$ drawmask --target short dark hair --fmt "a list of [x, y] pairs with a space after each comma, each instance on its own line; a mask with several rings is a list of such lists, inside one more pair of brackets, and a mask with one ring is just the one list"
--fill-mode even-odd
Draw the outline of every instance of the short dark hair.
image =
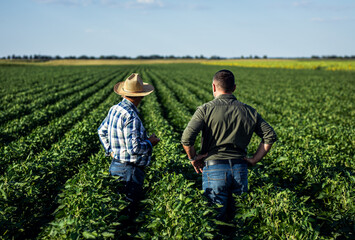
[[219, 71], [214, 75], [213, 79], [219, 87], [223, 90], [227, 92], [233, 92], [235, 84], [235, 79], [233, 74], [231, 71], [224, 69]]

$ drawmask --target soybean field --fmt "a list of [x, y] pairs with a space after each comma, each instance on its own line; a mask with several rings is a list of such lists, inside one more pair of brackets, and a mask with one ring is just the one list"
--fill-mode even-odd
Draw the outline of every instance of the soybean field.
[[[214, 221], [215, 209], [209, 205], [201, 190], [201, 175], [196, 174], [180, 144], [182, 132], [197, 107], [212, 99], [211, 83], [214, 73], [221, 69], [229, 69], [235, 74], [237, 87], [235, 94], [237, 99], [255, 108], [273, 127], [279, 139], [265, 158], [254, 167], [249, 167], [249, 190], [247, 194], [235, 197], [238, 211], [232, 224], [234, 230], [229, 237], [233, 239], [355, 239], [355, 161], [354, 157], [355, 141], [355, 72], [346, 70], [257, 68], [189, 63], [170, 64], [159, 64], [80, 66], [39, 66], [35, 64], [0, 65], [0, 239], [212, 239], [217, 236], [218, 222]], [[153, 84], [156, 91], [144, 98], [139, 107], [140, 115], [148, 133], [155, 133], [161, 140], [154, 149], [151, 165], [147, 168], [144, 186], [145, 196], [139, 207], [139, 213], [133, 226], [122, 226], [127, 217], [121, 213], [127, 204], [117, 193], [118, 180], [108, 174], [110, 159], [106, 157], [96, 131], [111, 107], [122, 99], [112, 91], [116, 82], [125, 80], [131, 73], [139, 73], [144, 81]], [[247, 151], [253, 155], [261, 140], [254, 136]]]

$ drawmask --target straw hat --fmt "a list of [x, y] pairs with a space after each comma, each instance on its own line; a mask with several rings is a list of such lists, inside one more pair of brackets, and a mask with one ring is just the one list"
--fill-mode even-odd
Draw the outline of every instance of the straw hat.
[[138, 73], [132, 73], [126, 80], [118, 83], [114, 86], [114, 91], [118, 94], [124, 96], [129, 96], [134, 97], [145, 96], [153, 92], [154, 91], [154, 87], [148, 83], [144, 83]]

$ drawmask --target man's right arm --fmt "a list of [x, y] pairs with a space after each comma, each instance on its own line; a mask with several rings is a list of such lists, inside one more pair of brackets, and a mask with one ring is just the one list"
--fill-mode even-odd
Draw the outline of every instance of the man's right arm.
[[197, 136], [202, 129], [204, 123], [203, 118], [203, 113], [200, 107], [199, 107], [194, 114], [189, 122], [182, 135], [181, 140], [182, 145], [187, 146], [193, 146], [195, 142]]
[[202, 108], [198, 108], [194, 114], [192, 118], [185, 129], [182, 136], [181, 141], [182, 144], [184, 149], [187, 154], [191, 164], [192, 164], [197, 174], [198, 173], [202, 173], [202, 169], [204, 164], [203, 160], [206, 156], [207, 158], [208, 153], [202, 154], [204, 155], [198, 154], [197, 155], [194, 146], [195, 141], [197, 136], [202, 129], [204, 123], [203, 118], [203, 113], [201, 109]]

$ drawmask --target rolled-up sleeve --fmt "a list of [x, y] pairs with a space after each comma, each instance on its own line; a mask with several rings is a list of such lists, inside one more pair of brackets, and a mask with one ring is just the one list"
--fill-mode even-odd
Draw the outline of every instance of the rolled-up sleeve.
[[268, 144], [272, 144], [277, 141], [277, 137], [276, 133], [272, 127], [263, 119], [259, 113], [257, 115], [257, 122], [255, 130], [255, 133], [261, 138], [263, 143]]
[[204, 116], [203, 111], [201, 107], [198, 107], [187, 126], [184, 131], [182, 135], [181, 142], [182, 145], [187, 146], [193, 146], [195, 142], [197, 136], [202, 129], [204, 125]]

